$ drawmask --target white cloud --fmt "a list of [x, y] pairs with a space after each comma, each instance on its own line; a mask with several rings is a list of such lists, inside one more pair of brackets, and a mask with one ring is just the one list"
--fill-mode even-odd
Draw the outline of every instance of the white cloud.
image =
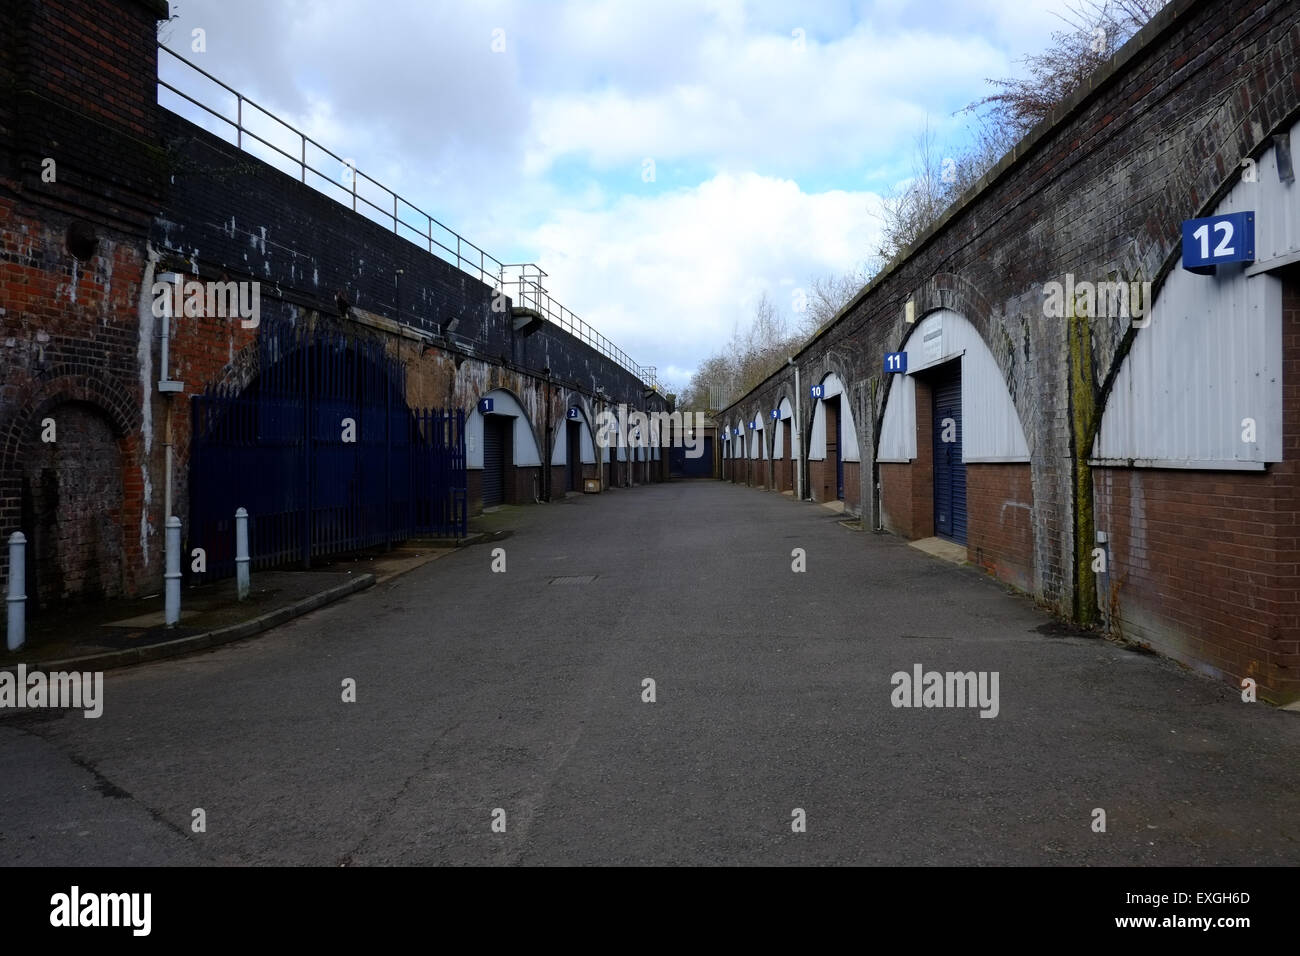
[[747, 321], [760, 294], [765, 291], [788, 312], [793, 288], [805, 287], [811, 276], [849, 271], [860, 265], [877, 235], [878, 223], [872, 213], [879, 198], [868, 192], [831, 191], [808, 195], [790, 180], [722, 173], [696, 187], [645, 197], [623, 197], [604, 210], [560, 211], [528, 237], [552, 276], [550, 292], [642, 363], [687, 370], [725, 341], [737, 321]]
[[[650, 5], [618, 0], [486, 0], [470, 3], [387, 0], [381, 9], [360, 0], [182, 0], [169, 43], [187, 56], [191, 28], [207, 30], [207, 53], [194, 56], [201, 66], [271, 109], [503, 261], [534, 260], [548, 270], [556, 297], [641, 362], [684, 371], [721, 346], [762, 289], [780, 302], [812, 275], [853, 269], [874, 246], [873, 190], [909, 176], [913, 137], [928, 120], [941, 145], [957, 127], [951, 112], [986, 93], [985, 78], [1013, 73], [1015, 58], [1043, 47], [1068, 0], [885, 0], [807, 5], [770, 0], [662, 0]], [[659, 181], [643, 183], [641, 162], [655, 159]], [[494, 29], [505, 30], [505, 53], [490, 50]], [[801, 51], [790, 34], [804, 30]]]

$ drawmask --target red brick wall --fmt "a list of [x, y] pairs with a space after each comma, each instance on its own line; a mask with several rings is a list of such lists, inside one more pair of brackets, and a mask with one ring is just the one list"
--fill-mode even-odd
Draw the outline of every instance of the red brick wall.
[[[55, 590], [59, 599], [99, 593], [135, 592], [161, 574], [162, 488], [154, 488], [147, 508], [141, 468], [148, 464], [140, 439], [143, 408], [138, 362], [138, 309], [143, 271], [141, 252], [128, 241], [102, 236], [90, 258], [77, 261], [64, 246], [68, 217], [49, 214], [0, 197], [0, 340], [4, 370], [0, 388], [0, 537], [22, 529], [32, 538], [33, 509], [42, 507], [31, 484], [51, 457], [77, 456], [80, 479], [89, 488], [122, 488], [123, 498], [108, 505], [94, 523], [98, 535], [117, 535], [76, 558], [70, 553], [71, 539], [63, 536], [57, 567], [50, 572], [62, 580]], [[115, 444], [111, 454], [90, 453], [84, 415], [86, 411], [104, 420]], [[88, 568], [111, 553], [122, 565], [117, 583], [100, 580]], [[55, 451], [41, 447], [42, 420], [52, 418], [61, 447]], [[156, 459], [161, 453], [160, 401], [151, 406], [154, 440], [148, 454]], [[56, 541], [49, 536], [29, 548], [29, 558]], [[0, 576], [7, 575], [7, 548], [0, 548]], [[76, 489], [64, 487], [62, 510]], [[146, 529], [146, 545], [141, 546], [142, 515]], [[90, 444], [102, 443], [100, 434]]]
[[881, 489], [881, 522], [884, 529], [912, 541], [929, 535], [917, 533], [913, 520], [912, 483], [912, 463], [882, 462], [879, 466]]
[[825, 502], [836, 499], [834, 484], [836, 478], [834, 471], [833, 462], [829, 462], [825, 459], [810, 459], [808, 463], [809, 475], [809, 493], [811, 500], [818, 502]]
[[794, 471], [792, 462], [787, 458], [780, 458], [775, 461], [775, 487], [779, 492], [792, 491], [794, 486], [793, 479]]
[[918, 377], [915, 382], [917, 457], [910, 463], [880, 463], [882, 523], [887, 529], [913, 540], [934, 536], [933, 511], [933, 452], [931, 430], [932, 404], [930, 387]]
[[1000, 579], [1032, 593], [1034, 548], [1032, 510], [1033, 502], [1030, 464], [990, 464], [968, 463], [966, 469], [968, 526], [967, 531], [968, 559]]
[[858, 462], [845, 462], [843, 466], [844, 476], [844, 499], [845, 505], [849, 510], [861, 513], [861, 485], [860, 478], [862, 465]]
[[1099, 468], [1093, 471], [1096, 529], [1109, 535], [1109, 575], [1099, 580], [1099, 604], [1116, 632], [1238, 686], [1244, 676], [1256, 679], [1261, 696], [1284, 703], [1300, 698], [1300, 281], [1292, 274], [1283, 290], [1283, 462], [1270, 465], [1265, 473]]

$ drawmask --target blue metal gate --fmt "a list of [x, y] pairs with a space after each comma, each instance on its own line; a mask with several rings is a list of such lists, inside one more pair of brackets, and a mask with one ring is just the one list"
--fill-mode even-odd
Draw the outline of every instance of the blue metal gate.
[[264, 324], [259, 342], [262, 375], [240, 393], [218, 387], [192, 399], [193, 428], [190, 461], [190, 547], [206, 550], [206, 581], [234, 574], [233, 515], [240, 506], [249, 512], [250, 550], [253, 568], [264, 568], [391, 543], [420, 533], [459, 538], [468, 532], [463, 410], [410, 410], [405, 404], [404, 366], [386, 356], [380, 343], [351, 343], [339, 333], [311, 334], [286, 324]]

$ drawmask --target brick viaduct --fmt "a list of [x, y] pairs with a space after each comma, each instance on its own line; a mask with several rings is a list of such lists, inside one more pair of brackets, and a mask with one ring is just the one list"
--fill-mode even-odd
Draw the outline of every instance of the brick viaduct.
[[[493, 395], [515, 415], [514, 460], [503, 471], [503, 501], [524, 502], [565, 495], [565, 421], [577, 412], [584, 428], [581, 474], [606, 488], [662, 479], [668, 460], [644, 449], [621, 452], [599, 465], [591, 433], [599, 411], [622, 403], [647, 412], [666, 410], [667, 398], [617, 361], [569, 332], [497, 296], [489, 276], [475, 276], [159, 105], [157, 23], [169, 15], [165, 0], [18, 0], [0, 6], [0, 495], [0, 535], [24, 528], [29, 538], [29, 607], [75, 598], [151, 593], [161, 583], [167, 439], [173, 447], [172, 509], [188, 530], [191, 398], [213, 387], [238, 392], [261, 375], [259, 338], [277, 324], [376, 348], [402, 367], [408, 407], [462, 409], [472, 420], [481, 397]], [[159, 326], [150, 292], [157, 277], [170, 272], [201, 280], [261, 283], [259, 326], [212, 315], [175, 317], [167, 375], [185, 384], [181, 394], [159, 394]], [[467, 429], [469, 507], [482, 507], [482, 451], [476, 469], [473, 426]], [[57, 422], [58, 441], [41, 442], [42, 422]], [[7, 572], [7, 553], [0, 553], [0, 578]]]
[[[1107, 413], [1120, 431], [1137, 428], [1140, 410], [1120, 408], [1113, 394], [1130, 352], [1160, 323], [1160, 297], [1180, 278], [1181, 221], [1210, 214], [1253, 179], [1252, 158], [1271, 179], [1269, 196], [1285, 209], [1257, 214], [1295, 217], [1297, 202], [1287, 139], [1300, 111], [1300, 28], [1294, 4], [1280, 0], [1174, 0], [911, 246], [902, 252], [784, 366], [718, 416], [729, 437], [726, 477], [788, 492], [800, 468], [806, 497], [821, 501], [838, 496], [825, 421], [852, 420], [853, 432], [840, 437], [842, 465], [844, 506], [871, 526], [914, 539], [935, 535], [932, 393], [939, 381], [914, 374], [916, 441], [911, 452], [881, 454], [888, 400], [905, 376], [885, 372], [884, 355], [907, 350], [912, 364], [926, 354], [915, 334], [929, 316], [942, 316], [943, 336], [969, 329], [962, 374], [970, 376], [974, 352], [988, 353], [1001, 381], [965, 387], [1006, 390], [1009, 428], [1023, 433], [1024, 452], [970, 462], [964, 467], [967, 558], [1076, 622], [1091, 624], [1099, 615], [1116, 631], [1234, 684], [1249, 676], [1275, 701], [1300, 697], [1300, 296], [1293, 246], [1273, 259], [1269, 282], [1280, 288], [1281, 361], [1281, 451], [1252, 471], [1174, 461], [1147, 468], [1098, 458], [1093, 450]], [[1158, 307], [1150, 328], [1135, 320], [1075, 308], [1062, 318], [1045, 316], [1045, 284], [1067, 278], [1097, 282], [1151, 282]], [[811, 393], [822, 382], [839, 395], [829, 409]], [[1110, 558], [1103, 575], [1092, 572], [1099, 542]], [[793, 422], [794, 440], [772, 424], [773, 412]]]

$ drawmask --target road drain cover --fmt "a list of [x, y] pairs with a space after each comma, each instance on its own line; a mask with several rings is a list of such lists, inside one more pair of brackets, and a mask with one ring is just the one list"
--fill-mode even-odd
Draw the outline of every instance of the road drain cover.
[[588, 584], [596, 580], [597, 575], [583, 575], [581, 576], [565, 576], [553, 578], [550, 583], [554, 585], [567, 585]]

